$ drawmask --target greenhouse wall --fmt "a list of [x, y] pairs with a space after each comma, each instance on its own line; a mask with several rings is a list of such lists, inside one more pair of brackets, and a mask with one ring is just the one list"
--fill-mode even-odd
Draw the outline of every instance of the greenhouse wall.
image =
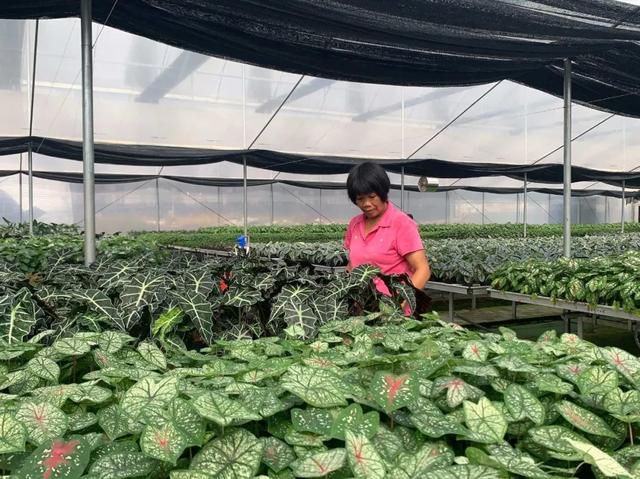
[[[165, 179], [153, 180], [146, 182], [104, 185], [96, 185], [96, 218], [98, 231], [109, 232], [139, 230], [189, 230], [206, 226], [243, 225], [243, 188], [190, 185]], [[349, 201], [345, 190], [319, 190], [276, 184], [248, 188], [248, 221], [250, 225], [328, 223], [345, 223], [359, 211]], [[463, 191], [428, 193], [405, 192], [405, 208], [420, 224], [434, 223], [523, 223], [523, 195], [503, 195]], [[83, 225], [82, 184], [70, 184], [34, 178], [34, 218], [40, 221]], [[572, 199], [572, 219], [574, 223], [617, 223], [620, 219], [620, 199], [596, 196]], [[527, 220], [528, 224], [562, 223], [562, 197], [548, 194], [528, 193]], [[20, 221], [19, 178], [15, 175], [0, 179], [0, 215], [11, 221]], [[28, 219], [28, 200], [27, 177], [23, 174], [23, 221]], [[626, 221], [635, 221], [637, 216], [635, 205], [625, 205]], [[391, 191], [390, 199], [400, 207], [400, 191]]]

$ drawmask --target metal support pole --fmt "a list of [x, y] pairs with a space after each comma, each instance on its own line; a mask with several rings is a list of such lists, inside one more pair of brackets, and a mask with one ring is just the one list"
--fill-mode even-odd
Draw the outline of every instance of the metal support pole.
[[247, 166], [246, 157], [243, 157], [243, 220], [244, 236], [247, 237], [248, 233], [248, 196], [247, 173]]
[[621, 199], [621, 233], [624, 233], [625, 227], [625, 180], [622, 180]]
[[403, 212], [404, 210], [404, 206], [405, 186], [405, 171], [404, 167], [401, 167], [401, 191], [400, 208]]
[[[404, 91], [404, 87], [401, 87], [401, 157], [404, 162], [405, 159], [405, 106]], [[405, 170], [404, 165], [401, 169], [401, 194], [400, 207], [403, 212], [405, 211], [404, 201], [405, 191]]]
[[485, 223], [485, 194], [486, 193], [482, 192], [482, 204], [481, 215], [482, 217], [481, 220], [483, 226]]
[[160, 204], [159, 183], [159, 178], [156, 178], [155, 184], [156, 192], [156, 231], [160, 233]]
[[526, 172], [524, 175], [524, 186], [523, 209], [523, 237], [526, 238], [527, 236], [527, 208], [528, 200], [527, 202], [528, 192], [527, 193], [528, 185], [528, 180]]
[[33, 197], [33, 169], [32, 148], [29, 144], [28, 155], [28, 206], [29, 234], [33, 236], [34, 204]]
[[565, 59], [564, 62], [564, 196], [563, 209], [564, 213], [563, 218], [563, 249], [564, 257], [571, 258], [571, 63], [570, 59]]
[[33, 235], [33, 187], [33, 161], [31, 139], [33, 132], [35, 85], [37, 60], [37, 56], [39, 31], [39, 21], [37, 18], [35, 28], [34, 49], [33, 64], [31, 84], [30, 114], [29, 125], [29, 136], [28, 163], [28, 167], [29, 209], [29, 235]]
[[445, 192], [445, 224], [449, 224], [449, 215], [450, 217], [449, 208], [450, 208], [449, 203], [449, 191]]
[[23, 160], [22, 153], [20, 153], [19, 164], [19, 210], [20, 208], [19, 215], [19, 222], [23, 224], [23, 180], [22, 176], [23, 164]]
[[273, 227], [274, 221], [274, 199], [273, 182], [270, 186], [271, 206], [271, 219], [270, 223]]
[[[243, 232], [246, 243], [246, 248], [249, 248], [248, 227], [248, 201], [247, 168], [246, 156], [243, 156]], [[243, 63], [242, 68], [242, 108], [243, 130], [243, 147], [247, 149], [246, 140], [246, 94], [245, 67]]]
[[454, 294], [451, 292], [448, 293], [449, 299], [449, 309], [448, 316], [449, 322], [453, 322], [454, 320]]
[[95, 262], [96, 256], [95, 225], [95, 186], [94, 163], [93, 99], [93, 74], [92, 43], [92, 0], [81, 0], [81, 35], [82, 57], [82, 91], [83, 113], [83, 173], [84, 195], [84, 260], [86, 267]]

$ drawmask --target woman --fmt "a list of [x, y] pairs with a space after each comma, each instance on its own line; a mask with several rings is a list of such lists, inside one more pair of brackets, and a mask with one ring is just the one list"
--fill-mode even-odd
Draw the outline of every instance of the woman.
[[[364, 162], [351, 169], [347, 181], [349, 199], [363, 212], [350, 220], [345, 236], [344, 245], [349, 255], [348, 271], [362, 264], [371, 264], [379, 268], [384, 275], [408, 274], [414, 287], [421, 290], [429, 279], [431, 274], [424, 248], [415, 222], [404, 213], [396, 208], [388, 200], [390, 181], [385, 171], [379, 164]], [[388, 295], [389, 291], [381, 280], [375, 283], [379, 291]]]

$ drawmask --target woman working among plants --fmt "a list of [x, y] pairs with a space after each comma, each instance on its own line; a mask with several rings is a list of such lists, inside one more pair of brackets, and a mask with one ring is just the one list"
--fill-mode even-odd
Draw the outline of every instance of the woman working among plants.
[[[362, 264], [370, 264], [379, 268], [384, 275], [407, 274], [414, 287], [421, 290], [429, 279], [431, 273], [423, 245], [415, 222], [391, 203], [388, 199], [390, 184], [389, 176], [380, 165], [370, 162], [364, 162], [351, 169], [347, 180], [348, 198], [363, 212], [350, 220], [343, 244], [349, 255], [348, 271]], [[385, 284], [379, 279], [376, 284], [378, 290], [384, 294], [390, 294]]]

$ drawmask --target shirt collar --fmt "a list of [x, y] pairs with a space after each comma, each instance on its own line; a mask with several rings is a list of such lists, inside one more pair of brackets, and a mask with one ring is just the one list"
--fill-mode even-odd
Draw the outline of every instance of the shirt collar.
[[[387, 207], [380, 220], [370, 233], [376, 230], [381, 227], [390, 227], [392, 224], [392, 220], [394, 213], [396, 209], [390, 201], [387, 202]], [[365, 219], [366, 221], [366, 217], [363, 212], [358, 218], [358, 223], [361, 224], [364, 229]]]

